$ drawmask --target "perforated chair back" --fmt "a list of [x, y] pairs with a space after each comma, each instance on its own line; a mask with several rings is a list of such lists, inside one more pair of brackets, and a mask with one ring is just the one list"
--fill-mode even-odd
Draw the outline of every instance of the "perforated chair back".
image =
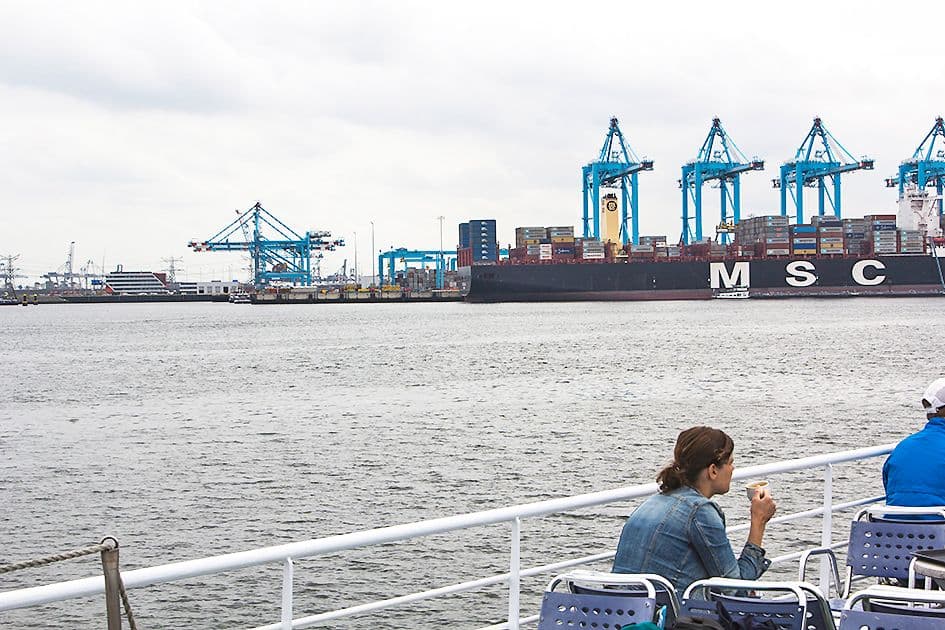
[[[644, 585], [622, 585], [619, 589], [611, 588], [604, 589], [598, 588], [591, 588], [572, 582], [570, 589], [572, 593], [583, 594], [591, 594], [621, 597], [633, 597], [644, 598], [648, 596]], [[652, 584], [655, 590], [655, 601], [657, 608], [665, 606], [666, 612], [665, 624], [668, 629], [676, 622], [676, 612], [679, 607], [674, 590], [668, 590], [662, 583], [654, 582]]]
[[925, 606], [911, 606], [900, 603], [892, 603], [874, 599], [870, 599], [868, 602], [864, 602], [864, 608], [870, 612], [874, 612], [890, 614], [916, 616], [930, 617], [938, 619], [941, 627], [945, 628], [945, 608], [932, 608]]
[[857, 520], [852, 523], [847, 553], [847, 565], [854, 576], [907, 579], [913, 552], [945, 547], [945, 523], [929, 522], [900, 522]]
[[839, 630], [941, 630], [943, 623], [941, 619], [910, 615], [904, 615], [865, 611], [861, 610], [844, 610], [841, 614]]
[[[771, 621], [781, 630], [806, 630], [805, 617], [805, 608], [795, 600], [778, 600], [737, 597], [718, 594], [714, 594], [711, 601], [699, 599], [688, 599], [683, 602], [681, 614], [706, 619], [719, 620], [718, 603], [721, 603], [733, 622], [743, 623], [750, 617], [757, 624]], [[824, 630], [822, 625], [816, 630]], [[829, 630], [834, 627], [831, 621]]]
[[654, 620], [656, 604], [653, 598], [645, 597], [631, 597], [616, 595], [595, 595], [564, 592], [544, 591], [538, 626], [538, 630], [558, 630], [563, 627], [568, 628], [608, 628], [612, 630], [620, 630], [625, 626]]

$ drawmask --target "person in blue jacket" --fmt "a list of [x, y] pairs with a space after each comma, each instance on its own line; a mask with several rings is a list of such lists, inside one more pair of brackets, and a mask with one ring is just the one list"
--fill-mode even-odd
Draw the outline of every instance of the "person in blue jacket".
[[656, 573], [668, 579], [680, 594], [694, 581], [711, 577], [757, 579], [769, 566], [762, 543], [766, 525], [777, 509], [767, 489], [759, 490], [752, 498], [750, 512], [751, 519], [748, 541], [736, 559], [726, 532], [725, 516], [711, 497], [729, 492], [734, 466], [734, 442], [724, 431], [704, 426], [696, 426], [681, 432], [677, 438], [673, 462], [658, 474], [659, 493], [649, 498], [628, 517], [620, 536], [612, 569], [616, 573]]
[[886, 492], [886, 505], [917, 507], [945, 506], [945, 378], [939, 378], [931, 383], [923, 395], [922, 402], [928, 421], [922, 430], [905, 438], [895, 447], [883, 465], [883, 481]]

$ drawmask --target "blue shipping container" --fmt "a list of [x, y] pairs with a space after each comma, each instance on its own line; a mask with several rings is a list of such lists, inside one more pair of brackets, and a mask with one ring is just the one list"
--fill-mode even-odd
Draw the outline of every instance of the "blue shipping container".
[[459, 226], [459, 248], [462, 249], [468, 248], [470, 245], [470, 228], [469, 223], [460, 223]]

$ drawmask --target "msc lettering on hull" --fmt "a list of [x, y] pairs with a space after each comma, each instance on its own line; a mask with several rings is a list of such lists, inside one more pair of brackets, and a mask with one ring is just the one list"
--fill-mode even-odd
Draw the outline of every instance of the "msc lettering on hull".
[[[710, 287], [714, 289], [742, 287], [750, 287], [750, 262], [744, 261], [730, 263], [716, 262], [710, 262]], [[881, 284], [886, 280], [886, 275], [879, 272], [885, 270], [885, 264], [877, 260], [858, 260], [851, 268], [851, 279], [857, 284], [863, 286], [873, 286]], [[806, 287], [814, 285], [817, 281], [816, 267], [813, 262], [805, 260], [790, 261], [785, 267], [785, 281], [787, 285], [795, 287]]]

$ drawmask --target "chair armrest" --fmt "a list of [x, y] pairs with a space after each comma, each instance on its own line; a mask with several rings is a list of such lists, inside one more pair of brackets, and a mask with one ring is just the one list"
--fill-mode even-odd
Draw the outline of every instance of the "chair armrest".
[[845, 609], [852, 610], [854, 606], [862, 601], [872, 598], [900, 602], [905, 604], [914, 603], [930, 603], [945, 605], [945, 591], [933, 591], [884, 585], [875, 585], [858, 592], [848, 598], [845, 605]]
[[[806, 577], [808, 560], [812, 557], [819, 556], [826, 556], [831, 567], [832, 571], [832, 577], [834, 581], [834, 586], [839, 597], [844, 597], [846, 594], [841, 590], [840, 577], [837, 558], [833, 549], [825, 547], [807, 549], [802, 553], [799, 559], [798, 582], [805, 582]], [[829, 597], [829, 586], [827, 595]]]

